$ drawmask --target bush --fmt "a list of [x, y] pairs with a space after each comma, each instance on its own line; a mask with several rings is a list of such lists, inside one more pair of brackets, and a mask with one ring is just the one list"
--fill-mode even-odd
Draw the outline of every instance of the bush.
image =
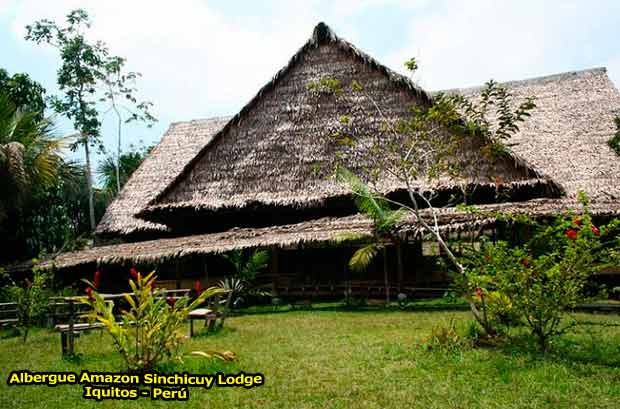
[[567, 330], [561, 324], [563, 313], [585, 300], [587, 285], [592, 274], [607, 266], [617, 244], [617, 239], [613, 237], [617, 229], [618, 221], [599, 227], [595, 226], [587, 210], [587, 201], [583, 201], [586, 208], [585, 214], [556, 216], [550, 224], [539, 224], [530, 220], [531, 236], [525, 243], [514, 246], [501, 240], [495, 243], [483, 239], [481, 250], [467, 254], [464, 263], [468, 266], [466, 278], [462, 283], [472, 294], [483, 312], [485, 320], [492, 326], [522, 324], [527, 326], [543, 351], [548, 349], [549, 339]]
[[41, 269], [37, 260], [34, 260], [32, 271], [32, 280], [26, 278], [23, 286], [17, 285], [8, 274], [3, 273], [10, 284], [3, 289], [5, 297], [11, 301], [17, 303], [17, 314], [18, 322], [17, 326], [22, 333], [24, 342], [26, 341], [30, 329], [43, 315], [47, 310], [48, 298], [50, 294], [48, 287], [50, 276], [47, 272]]
[[[184, 332], [184, 321], [190, 312], [205, 302], [207, 298], [222, 292], [222, 290], [212, 287], [199, 294], [191, 303], [188, 297], [164, 297], [163, 290], [155, 288], [156, 278], [154, 271], [143, 277], [140, 273], [132, 269], [133, 279], [128, 280], [134, 295], [125, 294], [124, 298], [130, 309], [122, 311], [120, 321], [115, 320], [113, 303], [105, 300], [96, 290], [98, 283], [98, 273], [93, 283], [86, 281], [90, 285], [86, 290], [88, 296], [83, 300], [91, 305], [92, 311], [84, 317], [100, 322], [111, 336], [116, 347], [131, 371], [149, 371], [162, 361], [175, 359], [181, 360], [179, 348], [186, 336]], [[203, 353], [204, 357], [214, 355], [227, 359], [231, 353]]]

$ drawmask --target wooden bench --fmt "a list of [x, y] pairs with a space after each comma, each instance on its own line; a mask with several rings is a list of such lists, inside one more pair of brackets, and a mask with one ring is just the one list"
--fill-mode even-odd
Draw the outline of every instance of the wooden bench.
[[17, 303], [13, 302], [6, 303], [0, 303], [0, 327], [15, 327], [19, 323], [18, 314]]
[[[52, 311], [52, 316], [55, 324], [54, 329], [61, 333], [61, 350], [63, 356], [70, 356], [74, 355], [75, 347], [75, 338], [79, 337], [81, 333], [89, 331], [103, 328], [103, 324], [96, 322], [78, 322], [82, 314], [88, 312], [88, 304], [80, 302], [78, 297], [65, 297], [63, 298], [54, 298], [50, 299], [50, 307]], [[67, 317], [66, 323], [58, 324], [59, 319]], [[112, 303], [111, 300], [106, 302]]]
[[194, 333], [194, 326], [193, 322], [196, 320], [204, 320], [204, 326], [208, 331], [212, 331], [217, 325], [221, 328], [228, 313], [232, 297], [232, 291], [227, 291], [224, 293], [215, 295], [207, 300], [207, 308], [199, 308], [192, 311], [187, 315], [190, 322], [190, 337], [193, 337]]

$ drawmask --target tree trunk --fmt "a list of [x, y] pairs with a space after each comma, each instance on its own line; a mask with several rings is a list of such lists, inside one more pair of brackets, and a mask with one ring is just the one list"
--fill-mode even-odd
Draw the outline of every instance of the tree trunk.
[[121, 188], [120, 175], [120, 171], [121, 149], [121, 133], [122, 123], [121, 116], [115, 106], [114, 108], [117, 116], [118, 124], [117, 123], [118, 129], [117, 154], [116, 167], [116, 174], [117, 194], [120, 193]]
[[386, 294], [386, 307], [388, 303], [389, 305], [390, 299], [390, 291], [389, 286], [388, 269], [387, 252], [387, 248], [384, 244], [383, 249], [383, 256], [384, 278], [384, 282]]
[[87, 137], [85, 137], [84, 144], [85, 150], [86, 170], [86, 174], [88, 189], [89, 215], [91, 231], [95, 231], [95, 223], [94, 202], [94, 198], [92, 176], [90, 158], [90, 152], [88, 142], [89, 142]]

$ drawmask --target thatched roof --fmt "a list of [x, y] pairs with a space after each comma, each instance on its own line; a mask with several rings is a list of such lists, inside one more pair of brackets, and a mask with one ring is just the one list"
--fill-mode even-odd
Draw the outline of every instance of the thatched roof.
[[[323, 106], [317, 111], [303, 101], [307, 83], [321, 78], [324, 72], [351, 75], [363, 82], [372, 83], [385, 98], [404, 109], [412, 103], [427, 103], [431, 97], [406, 78], [388, 69], [344, 40], [338, 38], [324, 24], [318, 24], [312, 37], [281, 71], [230, 121], [221, 118], [173, 124], [160, 142], [109, 208], [97, 229], [97, 234], [125, 236], [145, 232], [144, 237], [156, 237], [166, 231], [165, 225], [145, 221], [135, 216], [151, 202], [156, 204], [151, 210], [162, 212], [163, 219], [178, 206], [190, 212], [197, 208], [238, 210], [243, 205], [261, 203], [322, 205], [339, 187], [326, 184], [305, 172], [317, 160], [329, 156], [312, 143], [312, 137], [319, 127], [330, 127], [328, 121], [336, 117]], [[580, 189], [585, 190], [594, 200], [617, 200], [620, 196], [620, 183], [613, 182], [620, 173], [620, 162], [605, 142], [613, 134], [612, 111], [620, 111], [620, 95], [607, 76], [604, 68], [593, 69], [506, 83], [518, 97], [535, 96], [538, 107], [513, 140], [516, 144], [512, 149], [526, 167], [535, 169], [532, 183], [547, 175], [562, 186], [572, 200]], [[453, 91], [475, 98], [481, 87]], [[307, 144], [289, 143], [294, 138], [306, 138]], [[263, 179], [272, 180], [271, 185], [261, 185]], [[308, 122], [308, 117], [313, 117], [316, 122]], [[190, 179], [192, 183], [176, 183]], [[398, 115], [400, 111], [392, 110], [391, 114]], [[289, 167], [280, 170], [282, 163]], [[268, 130], [259, 134], [257, 129]]]
[[[535, 95], [537, 107], [532, 111], [532, 115], [521, 127], [521, 131], [509, 142], [516, 144], [511, 148], [516, 154], [526, 159], [532, 166], [550, 176], [564, 188], [570, 198], [575, 198], [578, 191], [583, 190], [594, 200], [620, 200], [620, 157], [608, 146], [607, 142], [614, 132], [613, 113], [620, 114], [620, 93], [608, 77], [604, 67], [504, 83], [518, 99]], [[478, 96], [481, 87], [451, 90], [474, 99]]]
[[124, 236], [133, 235], [141, 233], [161, 233], [166, 231], [167, 227], [163, 225], [146, 221], [134, 216], [140, 211], [176, 177], [182, 169], [230, 118], [212, 118], [200, 120], [172, 123], [160, 141], [130, 178], [120, 193], [108, 207], [96, 230], [97, 234], [103, 236], [119, 235]]
[[[233, 209], [259, 205], [303, 208], [324, 206], [325, 200], [350, 193], [346, 186], [327, 176], [333, 164], [336, 149], [328, 138], [338, 127], [338, 117], [349, 113], [357, 131], [362, 137], [380, 132], [383, 118], [373, 115], [375, 101], [384, 115], [390, 121], [407, 118], [411, 106], [429, 103], [430, 97], [405, 77], [393, 72], [347, 42], [337, 37], [327, 26], [321, 23], [315, 29], [311, 38], [276, 75], [185, 167], [181, 173], [139, 216], [152, 221], [171, 223], [171, 211], [187, 209], [191, 212], [212, 212], [219, 209]], [[518, 158], [500, 158], [492, 163], [480, 155], [473, 145], [467, 144], [459, 156], [471, 163], [475, 161], [483, 181], [492, 183], [498, 175], [506, 185], [512, 182], [547, 183], [550, 191], [556, 190], [552, 182]], [[343, 87], [349, 87], [353, 80], [359, 81], [374, 101], [347, 92], [337, 98], [326, 97], [307, 85], [326, 78], [339, 80]], [[378, 185], [383, 192], [393, 192], [404, 188], [402, 183], [386, 176]], [[365, 164], [358, 157], [347, 164], [351, 168], [362, 168]], [[353, 110], [356, 104], [362, 105], [363, 109]], [[450, 189], [454, 185], [448, 183], [445, 187]]]
[[[338, 218], [325, 218], [289, 225], [285, 225], [262, 228], [237, 228], [224, 232], [188, 236], [102, 246], [77, 252], [61, 254], [52, 261], [45, 262], [43, 266], [62, 269], [89, 264], [105, 265], [109, 264], [132, 265], [143, 263], [157, 263], [173, 259], [196, 255], [219, 253], [237, 249], [268, 247], [285, 247], [302, 243], [318, 243], [330, 241], [340, 241], [352, 235], [361, 238], [372, 235], [372, 222], [364, 216], [360, 214]], [[535, 216], [543, 216], [566, 210], [582, 211], [582, 206], [574, 200], [566, 199], [557, 200], [549, 199], [538, 199], [516, 205], [511, 203], [480, 206], [481, 214], [473, 215], [453, 207], [440, 210], [438, 219], [444, 231], [453, 232], [472, 227], [484, 227], [492, 224], [496, 221], [489, 213], [499, 211], [515, 214], [527, 214]], [[590, 212], [596, 216], [620, 216], [620, 201], [591, 203]], [[405, 220], [403, 230], [418, 234], [424, 233], [413, 230]]]

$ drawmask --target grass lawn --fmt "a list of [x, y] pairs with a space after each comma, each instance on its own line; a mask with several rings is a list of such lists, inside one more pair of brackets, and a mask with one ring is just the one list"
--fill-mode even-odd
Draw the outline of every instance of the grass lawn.
[[426, 351], [419, 346], [434, 325], [452, 319], [462, 326], [469, 317], [468, 312], [338, 311], [296, 311], [283, 313], [245, 315], [229, 319], [224, 330], [214, 335], [196, 337], [186, 344], [187, 351], [215, 349], [236, 351], [238, 362], [227, 364], [192, 357], [176, 370], [198, 373], [247, 371], [263, 373], [267, 379], [264, 386], [248, 390], [239, 388], [190, 389], [189, 402], [152, 402], [147, 397], [134, 401], [104, 401], [99, 403], [82, 399], [82, 386], [7, 386], [6, 378], [11, 370], [26, 369], [37, 371], [118, 371], [123, 366], [107, 335], [101, 332], [83, 335], [76, 341], [81, 360], [73, 362], [60, 359], [60, 335], [39, 329], [25, 344], [20, 338], [0, 339], [0, 408], [145, 407], [233, 408], [240, 407], [281, 408], [526, 408], [620, 408], [620, 316], [577, 314], [582, 324], [554, 345], [554, 352], [542, 356], [526, 345], [497, 348], [460, 349], [455, 352]]

